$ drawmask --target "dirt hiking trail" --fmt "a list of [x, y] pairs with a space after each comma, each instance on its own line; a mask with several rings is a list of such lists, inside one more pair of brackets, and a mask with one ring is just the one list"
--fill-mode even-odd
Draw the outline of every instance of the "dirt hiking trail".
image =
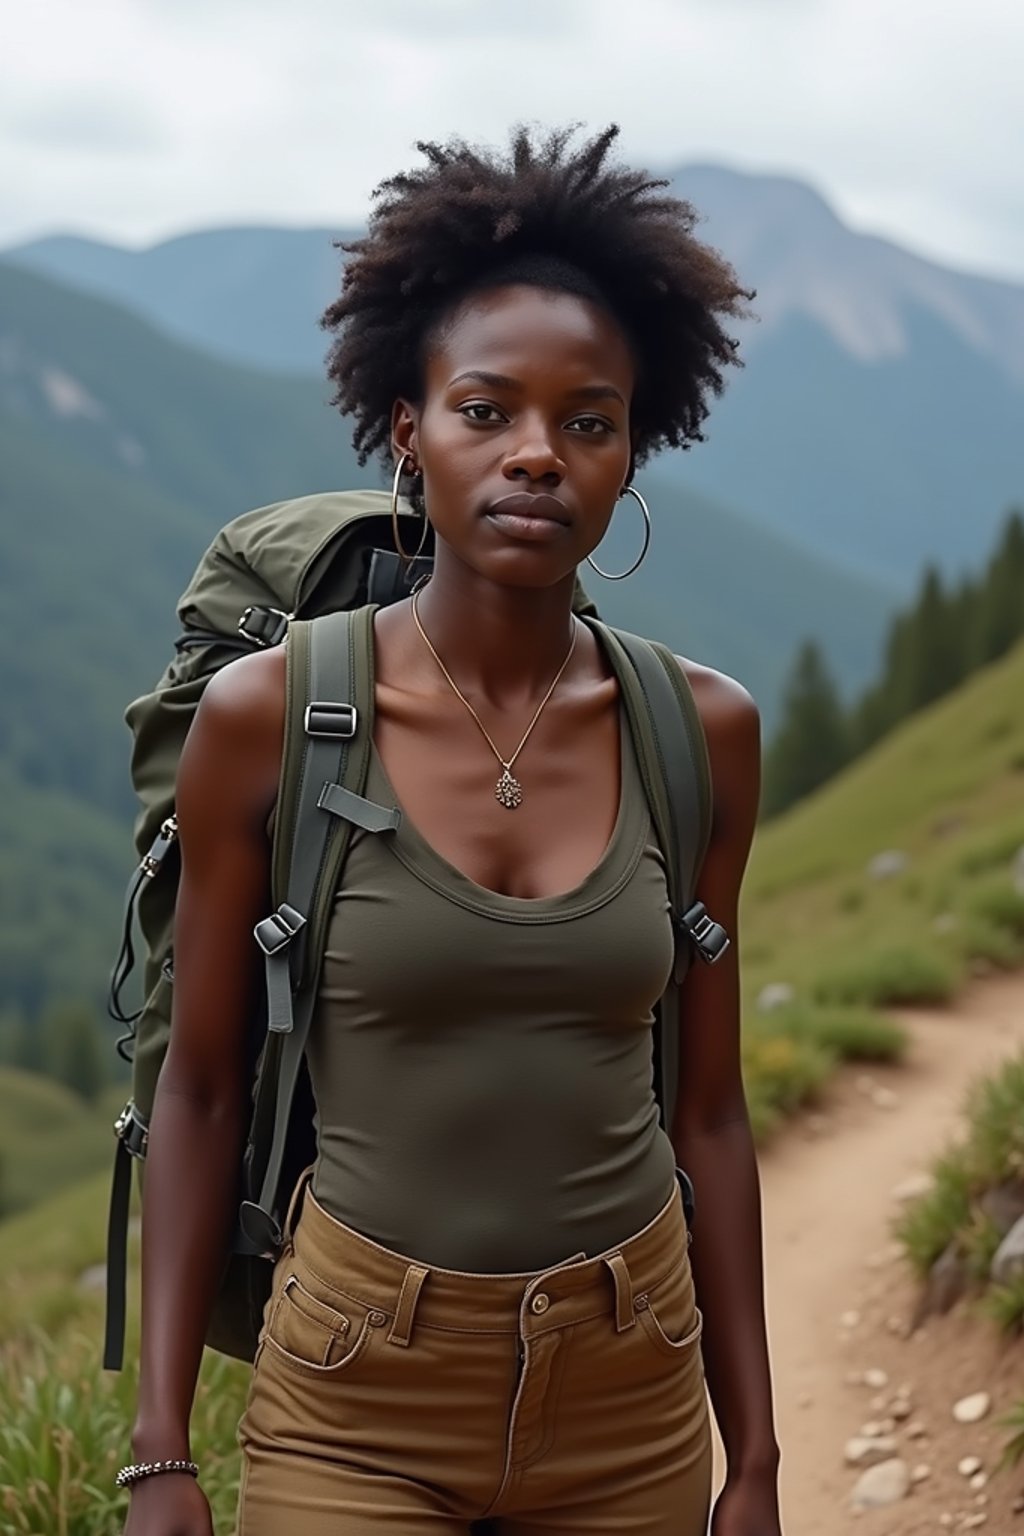
[[[926, 1170], [932, 1157], [959, 1132], [965, 1087], [1024, 1046], [1024, 974], [977, 982], [946, 1012], [903, 1012], [911, 1040], [901, 1066], [846, 1070], [817, 1112], [796, 1122], [761, 1158], [769, 1322], [782, 1459], [785, 1536], [910, 1536], [947, 1529], [1024, 1534], [1024, 1515], [1010, 1512], [1024, 1485], [1024, 1471], [995, 1473], [1005, 1433], [995, 1421], [1024, 1393], [1024, 1343], [1005, 1341], [965, 1303], [906, 1337], [919, 1292], [892, 1241], [891, 1220], [900, 1207], [893, 1191], [901, 1182]], [[865, 1422], [885, 1418], [894, 1393], [908, 1385], [912, 1416], [894, 1427], [899, 1454], [911, 1467], [928, 1466], [931, 1472], [898, 1504], [857, 1514], [848, 1496], [860, 1472], [844, 1464], [844, 1446]], [[967, 1426], [954, 1422], [951, 1406], [961, 1397], [983, 1390], [992, 1394], [992, 1410], [982, 1423]], [[972, 1488], [957, 1463], [967, 1455], [980, 1457], [989, 1483]], [[886, 1391], [856, 1381], [867, 1370], [887, 1373]]]

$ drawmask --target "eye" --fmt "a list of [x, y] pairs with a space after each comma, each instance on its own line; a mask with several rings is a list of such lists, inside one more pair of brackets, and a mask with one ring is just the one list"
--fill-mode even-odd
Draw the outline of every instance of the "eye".
[[577, 430], [583, 435], [606, 435], [613, 430], [612, 424], [603, 418], [596, 416], [590, 415], [576, 418], [568, 424], [568, 429]]
[[487, 402], [481, 401], [471, 401], [459, 407], [459, 413], [464, 415], [467, 419], [480, 424], [490, 424], [496, 421], [505, 421], [504, 417], [497, 407]]

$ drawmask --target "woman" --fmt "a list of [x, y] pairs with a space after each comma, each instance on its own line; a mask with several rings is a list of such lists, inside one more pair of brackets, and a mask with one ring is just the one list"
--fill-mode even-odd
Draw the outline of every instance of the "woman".
[[[386, 457], [435, 528], [435, 574], [416, 595], [374, 615], [376, 722], [369, 795], [402, 807], [402, 828], [390, 842], [355, 834], [330, 929], [308, 1060], [318, 1109], [318, 1157], [311, 1184], [299, 1186], [242, 1424], [241, 1536], [462, 1533], [485, 1517], [499, 1533], [698, 1535], [707, 1529], [711, 1460], [704, 1369], [728, 1456], [728, 1476], [712, 1517], [715, 1536], [778, 1536], [777, 1460], [762, 1302], [759, 1189], [740, 1075], [737, 954], [686, 979], [678, 1109], [672, 1140], [659, 1128], [651, 1081], [651, 1016], [674, 962], [665, 877], [613, 675], [596, 634], [571, 615], [576, 568], [596, 550], [635, 468], [656, 448], [694, 441], [735, 350], [722, 326], [748, 299], [724, 260], [693, 237], [694, 211], [609, 159], [613, 128], [573, 151], [567, 132], [536, 141], [518, 130], [506, 160], [455, 143], [422, 146], [428, 166], [383, 184], [367, 237], [353, 244], [340, 299], [326, 311], [335, 405], [354, 418], [357, 449]], [[178, 808], [183, 861], [176, 929], [176, 1015], [153, 1116], [145, 1193], [142, 1373], [133, 1448], [138, 1461], [188, 1460], [188, 1418], [245, 1128], [243, 1035], [260, 976], [250, 934], [269, 896], [267, 824], [277, 790], [284, 712], [284, 655], [268, 651], [225, 668], [207, 689], [180, 766]], [[716, 813], [699, 895], [732, 932], [758, 801], [758, 719], [748, 695], [730, 679], [683, 660], [707, 735]], [[144, 1476], [132, 1485], [129, 1536], [209, 1536], [209, 1508], [191, 1471]], [[674, 1168], [678, 1160], [695, 1182], [701, 1220], [691, 1262]]]

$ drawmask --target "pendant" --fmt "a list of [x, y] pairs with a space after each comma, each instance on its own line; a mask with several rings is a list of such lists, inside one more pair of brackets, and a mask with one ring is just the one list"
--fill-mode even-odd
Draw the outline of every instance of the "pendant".
[[520, 783], [506, 767], [495, 788], [495, 797], [501, 805], [509, 809], [516, 809], [522, 802], [523, 797]]

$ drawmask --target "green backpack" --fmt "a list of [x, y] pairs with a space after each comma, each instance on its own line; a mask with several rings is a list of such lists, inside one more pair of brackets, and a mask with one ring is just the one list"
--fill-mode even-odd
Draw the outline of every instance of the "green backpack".
[[[179, 869], [174, 793], [178, 757], [205, 686], [215, 672], [241, 655], [287, 641], [286, 727], [272, 850], [273, 911], [254, 930], [266, 971], [266, 1004], [248, 1032], [253, 1107], [239, 1179], [238, 1222], [226, 1242], [226, 1264], [209, 1323], [207, 1344], [237, 1358], [253, 1359], [290, 1192], [315, 1155], [312, 1097], [304, 1061], [328, 919], [353, 825], [383, 836], [399, 824], [400, 812], [370, 803], [363, 795], [373, 728], [371, 624], [374, 609], [403, 598], [432, 565], [429, 555], [405, 564], [393, 550], [390, 499], [385, 492], [363, 491], [307, 496], [248, 512], [225, 527], [205, 553], [177, 609], [183, 628], [173, 659], [153, 691], [129, 705], [126, 718], [133, 735], [132, 779], [142, 805], [134, 835], [141, 861], [129, 886], [122, 946], [111, 981], [110, 1013], [128, 1028], [117, 1049], [132, 1065], [132, 1095], [115, 1124], [116, 1146], [108, 1228], [105, 1369], [121, 1368], [126, 1310], [126, 1257], [132, 1161], [145, 1159], [155, 1087], [169, 1037], [173, 983], [172, 933]], [[654, 1076], [662, 1123], [671, 1126], [678, 1064], [678, 992], [692, 949], [711, 964], [725, 951], [729, 939], [696, 899], [696, 883], [710, 832], [710, 778], [701, 721], [683, 673], [666, 648], [605, 626], [578, 583], [574, 611], [596, 631], [617, 676], [658, 839], [665, 852], [673, 919], [681, 940], [674, 977], [656, 1012]], [[135, 963], [133, 935], [137, 921], [146, 948], [141, 1009], [126, 1013], [121, 994]], [[399, 519], [413, 527], [412, 509], [400, 504]], [[683, 1174], [684, 1199], [693, 1194]]]

